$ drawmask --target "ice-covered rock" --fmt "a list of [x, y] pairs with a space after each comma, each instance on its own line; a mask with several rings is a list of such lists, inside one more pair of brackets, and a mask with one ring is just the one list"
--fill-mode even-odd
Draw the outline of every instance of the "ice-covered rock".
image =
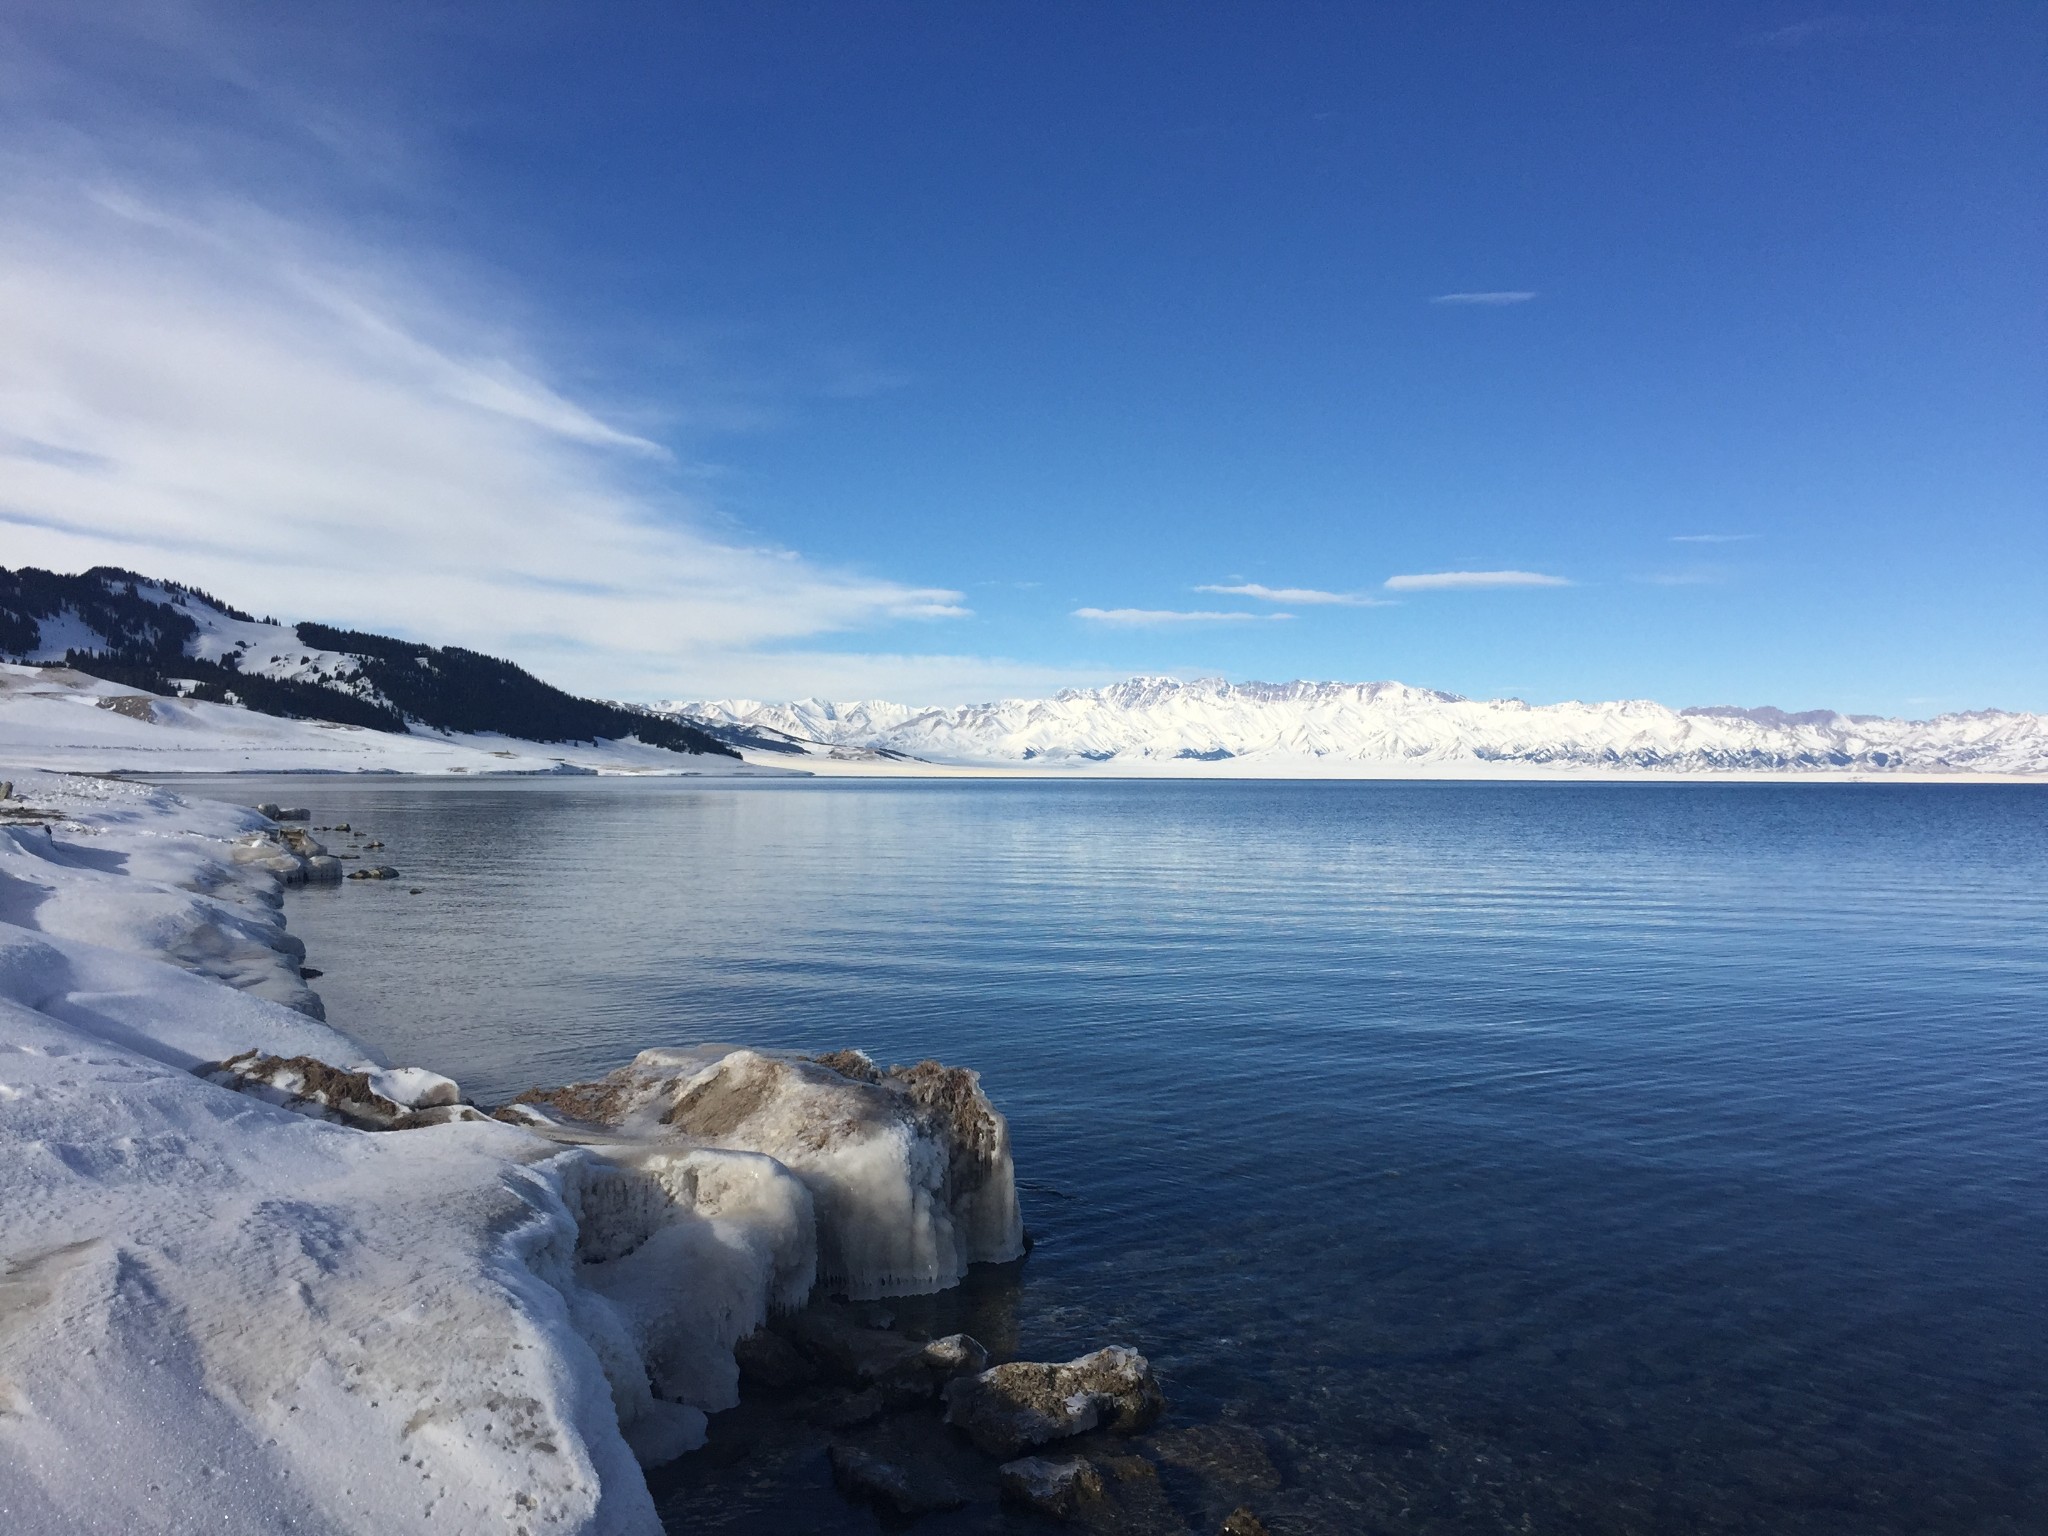
[[275, 875], [281, 884], [288, 886], [331, 883], [342, 878], [341, 861], [327, 854], [324, 846], [303, 829], [289, 828], [255, 830], [239, 839], [234, 846], [232, 856], [235, 862]]
[[1084, 1504], [1101, 1500], [1104, 1490], [1101, 1476], [1088, 1460], [1078, 1457], [1057, 1458], [1025, 1457], [1002, 1465], [998, 1470], [999, 1491], [1004, 1500], [1056, 1519], [1073, 1520], [1079, 1516]]
[[952, 1381], [945, 1389], [946, 1421], [962, 1430], [986, 1454], [1012, 1458], [1030, 1447], [1099, 1429], [1132, 1434], [1152, 1426], [1164, 1411], [1164, 1399], [1148, 1361], [1136, 1351], [1125, 1346], [1111, 1346], [1064, 1364], [1013, 1362]]
[[459, 1086], [451, 1079], [423, 1068], [374, 1068], [369, 1074], [370, 1084], [374, 1091], [396, 1104], [413, 1109], [425, 1109], [461, 1103]]
[[472, 1106], [461, 1103], [455, 1082], [419, 1068], [379, 1069], [368, 1063], [356, 1068], [339, 1068], [312, 1056], [279, 1057], [253, 1049], [199, 1068], [200, 1075], [217, 1084], [256, 1095], [277, 1106], [358, 1129], [378, 1131], [410, 1129], [486, 1118]]
[[695, 1144], [753, 1151], [772, 1157], [803, 1181], [814, 1199], [818, 1229], [818, 1277], [828, 1288], [856, 1299], [934, 1291], [957, 1283], [972, 1262], [1003, 1262], [1022, 1255], [1023, 1239], [1006, 1123], [979, 1087], [976, 1073], [931, 1062], [858, 1076], [803, 1058], [719, 1047], [649, 1051], [605, 1079], [521, 1096], [526, 1112], [604, 1130], [652, 1145]]
[[608, 1300], [624, 1325], [656, 1396], [711, 1413], [738, 1403], [736, 1344], [764, 1324], [772, 1311], [795, 1309], [808, 1297], [816, 1272], [815, 1222], [809, 1189], [774, 1160], [757, 1154], [713, 1148], [646, 1150], [584, 1148], [561, 1171], [563, 1197], [577, 1221], [578, 1285]]

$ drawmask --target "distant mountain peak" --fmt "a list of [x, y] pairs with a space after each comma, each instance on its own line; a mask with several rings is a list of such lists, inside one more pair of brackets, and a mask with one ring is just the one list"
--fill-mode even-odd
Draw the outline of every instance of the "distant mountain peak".
[[1674, 772], [1886, 772], [2048, 774], [2048, 721], [2037, 715], [1990, 711], [1915, 722], [1809, 711], [1711, 706], [1680, 710], [1642, 699], [1534, 705], [1519, 699], [1476, 700], [1397, 682], [1251, 681], [1142, 675], [1097, 688], [1063, 690], [1049, 697], [950, 707], [806, 700], [780, 705], [749, 701], [677, 702], [657, 707], [718, 729], [750, 729], [830, 749], [903, 755], [941, 763], [1112, 769], [1203, 762], [1233, 773], [1420, 771], [1506, 764], [1596, 770], [1645, 769]]

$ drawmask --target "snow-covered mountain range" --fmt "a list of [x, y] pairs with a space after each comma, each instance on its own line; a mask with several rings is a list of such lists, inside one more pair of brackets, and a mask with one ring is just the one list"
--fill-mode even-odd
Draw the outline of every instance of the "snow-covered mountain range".
[[721, 732], [739, 729], [839, 750], [897, 754], [933, 762], [1121, 772], [1173, 770], [1259, 775], [1308, 773], [1357, 777], [1509, 767], [1687, 772], [2048, 774], [2048, 716], [1992, 711], [1951, 714], [1924, 721], [1727, 707], [1674, 709], [1646, 700], [1533, 706], [1515, 699], [1475, 700], [1395, 683], [1254, 683], [1139, 677], [1112, 686], [962, 707], [918, 708], [885, 702], [835, 703], [813, 699], [779, 705], [746, 700], [670, 702], [655, 707]]

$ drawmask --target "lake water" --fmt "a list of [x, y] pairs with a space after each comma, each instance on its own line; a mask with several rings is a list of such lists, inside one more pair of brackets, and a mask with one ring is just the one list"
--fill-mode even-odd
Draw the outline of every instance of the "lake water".
[[[1111, 1340], [1135, 1343], [1159, 1366], [1177, 1422], [1255, 1427], [1284, 1479], [1251, 1500], [1277, 1532], [2042, 1532], [2048, 1510], [2048, 791], [1989, 786], [1307, 784], [580, 781], [440, 785], [294, 778], [201, 791], [297, 801], [379, 837], [406, 880], [295, 895], [288, 906], [335, 1022], [488, 1098], [602, 1073], [645, 1046], [710, 1039], [972, 1064], [1010, 1120], [1034, 1252], [945, 1304], [1026, 1357], [1060, 1359]], [[702, 1454], [653, 1479], [676, 1530], [871, 1531], [874, 1519], [835, 1498], [815, 1444], [769, 1455]], [[981, 1508], [921, 1525], [932, 1532], [1034, 1528]], [[1179, 1493], [1198, 1532], [1221, 1518], [1199, 1489]]]

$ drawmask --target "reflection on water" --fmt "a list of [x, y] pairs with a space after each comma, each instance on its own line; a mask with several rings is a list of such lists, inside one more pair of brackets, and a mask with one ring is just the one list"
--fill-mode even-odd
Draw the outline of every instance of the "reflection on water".
[[[974, 1312], [973, 1332], [1039, 1359], [1127, 1340], [1160, 1365], [1179, 1424], [1250, 1426], [1282, 1479], [1254, 1502], [1276, 1531], [2039, 1531], [2048, 1505], [2048, 1154], [2041, 1131], [2048, 1079], [2048, 795], [2025, 787], [809, 783], [743, 786], [634, 782], [432, 786], [304, 780], [233, 787], [244, 802], [284, 795], [381, 837], [407, 880], [291, 898], [334, 1021], [491, 1096], [603, 1072], [645, 1045], [715, 1039], [974, 1064], [1011, 1120], [1035, 1252], [963, 1295], [892, 1306], [915, 1327]], [[874, 1521], [831, 1495], [818, 1444], [728, 1438], [656, 1482], [680, 1530], [861, 1532]], [[919, 1529], [1028, 1529], [981, 1506]], [[1167, 1490], [1212, 1530], [1204, 1487], [1182, 1478]]]

